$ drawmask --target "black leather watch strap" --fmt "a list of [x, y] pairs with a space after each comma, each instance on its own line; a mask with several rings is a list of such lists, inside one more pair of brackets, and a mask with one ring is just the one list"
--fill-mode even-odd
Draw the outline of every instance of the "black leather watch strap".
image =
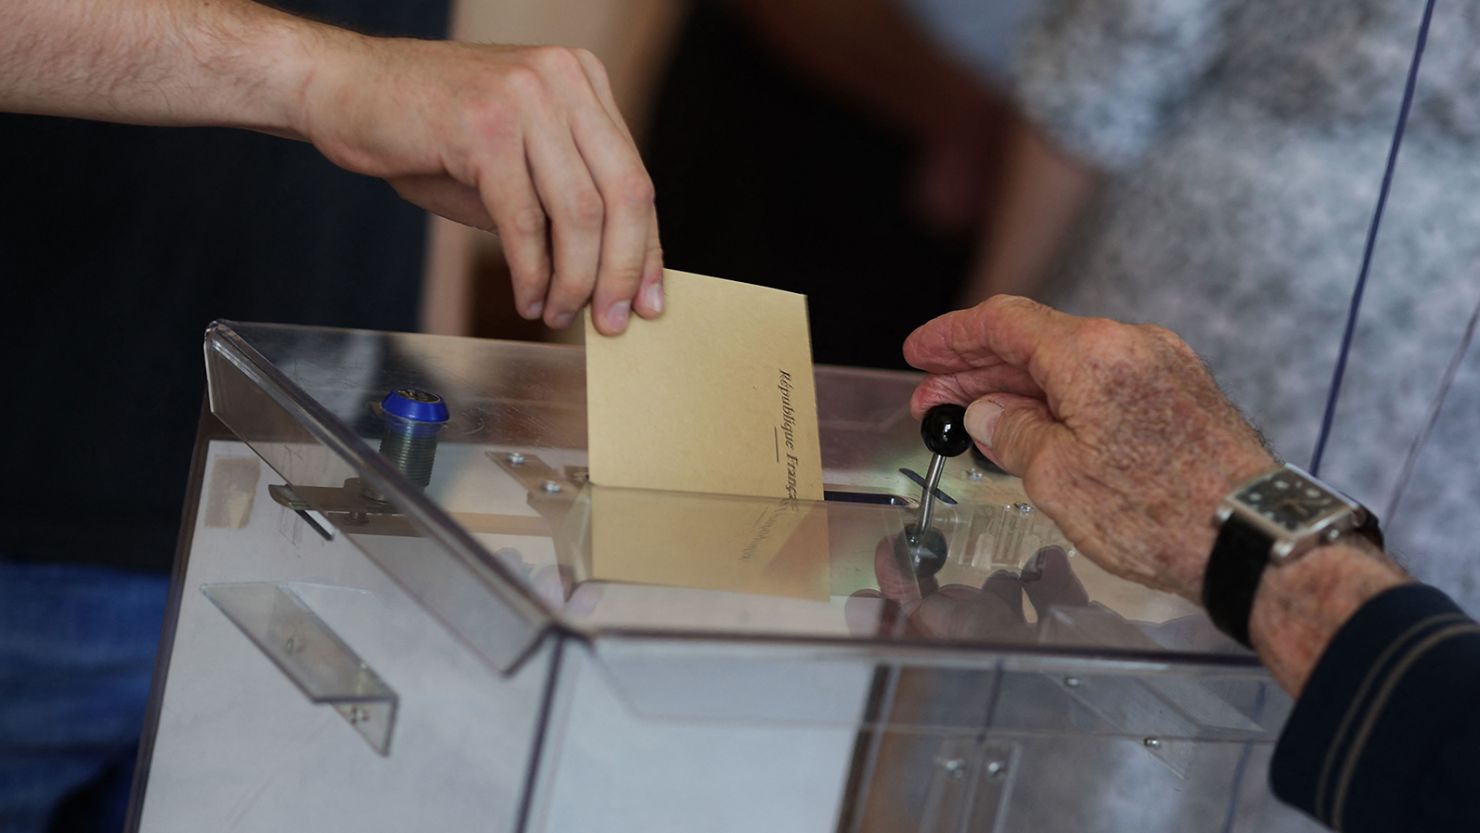
[[[1221, 525], [1205, 570], [1202, 592], [1203, 603], [1212, 622], [1223, 632], [1252, 650], [1249, 628], [1253, 602], [1263, 575], [1268, 566], [1274, 541], [1267, 534], [1233, 514]], [[1366, 537], [1382, 549], [1383, 539], [1377, 516], [1366, 511], [1363, 522], [1354, 532]]]
[[1269, 563], [1269, 555], [1275, 541], [1268, 535], [1235, 515], [1222, 522], [1207, 564], [1203, 580], [1202, 596], [1204, 607], [1216, 627], [1246, 647], [1252, 648], [1249, 636], [1249, 622], [1253, 601], [1263, 574]]

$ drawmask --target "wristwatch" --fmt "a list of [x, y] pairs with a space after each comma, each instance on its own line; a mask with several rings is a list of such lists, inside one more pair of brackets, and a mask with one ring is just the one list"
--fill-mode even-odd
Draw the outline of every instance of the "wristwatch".
[[1204, 605], [1215, 626], [1249, 648], [1249, 621], [1254, 598], [1266, 566], [1286, 563], [1321, 545], [1350, 532], [1366, 535], [1381, 548], [1382, 540], [1377, 518], [1358, 502], [1293, 465], [1283, 464], [1259, 475], [1239, 486], [1223, 500], [1212, 522], [1219, 530], [1205, 571], [1202, 594]]

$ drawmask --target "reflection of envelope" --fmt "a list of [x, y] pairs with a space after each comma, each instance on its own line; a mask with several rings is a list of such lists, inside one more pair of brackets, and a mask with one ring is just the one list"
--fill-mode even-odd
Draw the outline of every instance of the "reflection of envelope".
[[760, 499], [592, 487], [589, 579], [677, 586], [826, 600], [829, 592], [829, 572], [827, 516], [824, 505], [787, 499]]
[[609, 339], [595, 333], [587, 316], [586, 349], [590, 478], [595, 484], [660, 490], [815, 500], [823, 499], [816, 399], [804, 295], [669, 270], [665, 275], [666, 312], [654, 321], [634, 319], [626, 333]]

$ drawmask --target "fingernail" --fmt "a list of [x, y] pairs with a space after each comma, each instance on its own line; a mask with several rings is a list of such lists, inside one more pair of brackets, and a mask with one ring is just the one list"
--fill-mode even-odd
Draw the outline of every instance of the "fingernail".
[[540, 318], [544, 309], [544, 305], [543, 301], [535, 301], [526, 306], [524, 314], [525, 319], [536, 320]]
[[999, 418], [1003, 410], [1002, 406], [990, 400], [983, 399], [973, 402], [967, 409], [964, 420], [965, 426], [968, 433], [973, 439], [990, 448], [992, 436]]
[[570, 325], [574, 318], [574, 314], [569, 312], [562, 312], [553, 315], [547, 322], [553, 329], [564, 329]]
[[643, 299], [644, 305], [651, 314], [658, 314], [662, 312], [664, 304], [664, 299], [663, 286], [661, 281], [657, 281], [646, 286], [643, 290]]
[[626, 327], [630, 317], [631, 307], [631, 301], [619, 301], [608, 308], [605, 318], [608, 329], [616, 333], [623, 331]]

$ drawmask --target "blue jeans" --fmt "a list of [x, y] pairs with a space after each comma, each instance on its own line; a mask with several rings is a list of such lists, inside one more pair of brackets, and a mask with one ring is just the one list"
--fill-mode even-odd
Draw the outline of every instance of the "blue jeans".
[[48, 830], [119, 832], [124, 825], [138, 741], [146, 709], [169, 581], [166, 574], [126, 571], [83, 565], [26, 563], [0, 559], [0, 833], [41, 833]]

